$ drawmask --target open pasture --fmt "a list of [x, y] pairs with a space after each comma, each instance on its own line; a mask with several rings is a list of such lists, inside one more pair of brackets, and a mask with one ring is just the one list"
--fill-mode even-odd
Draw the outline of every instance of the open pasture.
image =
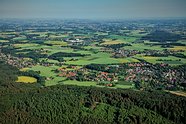
[[181, 50], [186, 51], [186, 46], [174, 46], [173, 48], [169, 48], [170, 50], [179, 51]]
[[79, 82], [81, 81], [71, 80], [67, 80], [62, 83], [65, 85], [71, 85], [84, 86], [95, 86], [98, 84], [95, 82], [89, 81]]
[[21, 36], [13, 38], [13, 41], [20, 41], [28, 39], [25, 37], [27, 36], [22, 35], [24, 36]]
[[[79, 65], [95, 64], [110, 64], [121, 63], [136, 62], [140, 62], [136, 59], [128, 57], [129, 58], [113, 58], [111, 57], [112, 55], [113, 54], [100, 52], [96, 54], [91, 53], [93, 54], [89, 54], [91, 55], [89, 56], [79, 58], [78, 59], [73, 61], [69, 61], [65, 62], [66, 64]], [[84, 54], [83, 52], [80, 53]]]
[[148, 62], [155, 64], [156, 63], [163, 63], [173, 65], [180, 65], [186, 63], [186, 59], [182, 59], [177, 57], [172, 56], [164, 57], [160, 57], [146, 56], [139, 56], [136, 58], [143, 59]]
[[8, 40], [0, 40], [0, 43], [4, 43], [9, 42]]
[[124, 42], [125, 44], [125, 42], [129, 43], [133, 42], [138, 38], [134, 37], [125, 36], [115, 35], [109, 35], [108, 38], [115, 39], [116, 40], [120, 40]]
[[101, 45], [109, 45], [118, 44], [125, 43], [125, 42], [121, 40], [117, 40], [107, 39], [102, 40], [105, 42], [101, 43]]
[[16, 48], [24, 48], [33, 47], [40, 46], [38, 44], [30, 43], [25, 43], [23, 44], [14, 44], [13, 46]]
[[118, 84], [114, 87], [116, 88], [127, 89], [134, 88], [134, 85], [133, 84], [129, 85], [122, 85]]
[[62, 81], [66, 79], [65, 77], [58, 77], [58, 74], [53, 71], [59, 68], [58, 66], [52, 66], [48, 67], [37, 65], [38, 66], [34, 66], [28, 70], [39, 71], [41, 76], [45, 76], [47, 79], [45, 83], [45, 86], [49, 86], [58, 84]]
[[55, 39], [60, 39], [65, 38], [69, 36], [68, 34], [51, 34], [50, 36], [49, 34], [49, 39], [52, 39], [50, 40]]
[[132, 46], [125, 46], [124, 49], [133, 50], [143, 51], [147, 49], [154, 50], [161, 50], [166, 49], [161, 47], [162, 46], [154, 46], [146, 45], [142, 43], [134, 43], [136, 44], [132, 44]]

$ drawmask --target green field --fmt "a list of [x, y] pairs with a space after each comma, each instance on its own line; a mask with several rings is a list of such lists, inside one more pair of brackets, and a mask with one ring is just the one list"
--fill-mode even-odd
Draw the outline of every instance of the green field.
[[27, 36], [22, 35], [24, 36], [20, 36], [12, 39], [15, 41], [20, 41], [28, 39], [25, 37]]
[[146, 45], [142, 43], [134, 43], [136, 44], [132, 44], [132, 46], [125, 46], [124, 49], [135, 50], [143, 51], [147, 49], [152, 50], [161, 50], [166, 49], [161, 47], [162, 46], [154, 46]]
[[28, 70], [39, 71], [41, 76], [45, 76], [45, 77], [50, 79], [48, 80], [46, 80], [45, 85], [47, 86], [54, 85], [58, 84], [65, 79], [67, 78], [59, 77], [58, 76], [54, 71], [54, 70], [60, 68], [57, 66], [46, 67], [44, 66], [33, 66], [33, 67]]
[[128, 89], [134, 88], [134, 85], [120, 85], [118, 84], [114, 87], [112, 88], [115, 88]]
[[49, 45], [64, 46], [66, 46], [69, 45], [65, 42], [61, 41], [45, 41], [47, 42], [43, 42]]
[[103, 45], [110, 45], [117, 44], [126, 43], [124, 41], [120, 40], [116, 40], [108, 39], [104, 39], [104, 42], [100, 44]]
[[84, 86], [97, 86], [96, 82], [86, 81], [85, 82], [81, 82], [74, 80], [66, 80], [68, 81], [64, 81], [63, 84], [66, 85], [71, 85]]
[[[90, 81], [86, 81], [82, 82], [74, 80], [66, 80], [68, 81], [64, 81], [62, 84], [66, 85], [70, 85], [85, 86], [90, 86], [103, 87], [107, 87], [105, 86], [97, 85], [97, 83], [95, 82]], [[116, 84], [116, 86], [114, 87], [108, 87], [111, 88], [115, 88], [113, 89], [117, 88], [120, 88], [125, 89], [134, 88], [134, 85], [132, 84]]]
[[176, 57], [172, 56], [166, 57], [156, 57], [150, 56], [136, 55], [136, 58], [143, 59], [148, 62], [155, 64], [156, 63], [163, 63], [173, 65], [180, 65], [186, 63], [186, 59]]
[[138, 38], [134, 37], [123, 36], [115, 35], [109, 35], [108, 37], [112, 39], [115, 39], [123, 41], [124, 43], [128, 42], [129, 43], [134, 41]]
[[4, 43], [9, 42], [8, 40], [0, 40], [0, 43]]
[[[123, 63], [134, 62], [138, 62], [138, 60], [133, 58], [127, 57], [129, 58], [112, 58], [110, 53], [106, 53], [100, 52], [96, 54], [91, 54], [91, 56], [87, 56], [87, 57], [80, 58], [76, 61], [67, 61], [66, 64], [79, 65], [85, 65], [94, 63], [95, 64], [108, 64]], [[79, 52], [85, 54], [89, 54], [89, 52]]]
[[48, 37], [51, 39], [59, 39], [68, 37], [68, 34], [60, 34], [54, 35], [56, 34], [52, 34]]
[[30, 43], [25, 43], [23, 44], [14, 44], [14, 47], [17, 48], [27, 48], [28, 50], [29, 47], [33, 47], [40, 46], [38, 44]]
[[119, 63], [119, 60], [118, 60], [114, 58], [109, 57], [112, 55], [108, 53], [98, 53], [96, 54], [91, 54], [91, 56], [84, 57], [79, 59], [80, 60], [74, 61], [67, 61], [66, 64], [79, 65], [85, 65], [93, 63], [96, 64], [106, 64]]

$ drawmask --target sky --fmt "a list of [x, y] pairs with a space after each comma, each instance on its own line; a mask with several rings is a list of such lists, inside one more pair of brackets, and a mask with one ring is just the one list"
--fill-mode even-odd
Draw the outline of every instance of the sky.
[[186, 0], [0, 0], [0, 18], [57, 18], [64, 19], [68, 18], [91, 19], [116, 19], [139, 18], [169, 18], [186, 17]]

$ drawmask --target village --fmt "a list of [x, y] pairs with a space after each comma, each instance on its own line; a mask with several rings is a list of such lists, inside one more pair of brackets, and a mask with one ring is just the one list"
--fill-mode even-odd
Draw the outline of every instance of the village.
[[[103, 65], [104, 69], [100, 71], [97, 66], [103, 66], [101, 65], [94, 65], [95, 67], [91, 69], [88, 67], [79, 68], [75, 66], [70, 66], [67, 68], [60, 68], [56, 70], [56, 74], [57, 72], [59, 77], [65, 77], [70, 80], [87, 81], [96, 81], [98, 85], [102, 85], [111, 87], [118, 83], [119, 82], [123, 81], [127, 81], [132, 83], [134, 82], [138, 83], [141, 82], [140, 84], [140, 88], [149, 88], [147, 87], [156, 88], [172, 89], [181, 88], [178, 85], [186, 83], [185, 76], [185, 72], [183, 72], [181, 68], [185, 67], [175, 68], [170, 67], [168, 64], [159, 64], [153, 65], [149, 63], [143, 62], [139, 62], [141, 63], [133, 63], [117, 65], [106, 65], [108, 66]], [[70, 69], [75, 69], [73, 70], [68, 70]]]
[[20, 69], [23, 68], [31, 67], [35, 65], [37, 63], [35, 63], [29, 59], [27, 58], [28, 59], [24, 58], [21, 58], [15, 57], [10, 54], [5, 54], [1, 52], [1, 49], [0, 52], [0, 61], [4, 61], [8, 64], [11, 65]]

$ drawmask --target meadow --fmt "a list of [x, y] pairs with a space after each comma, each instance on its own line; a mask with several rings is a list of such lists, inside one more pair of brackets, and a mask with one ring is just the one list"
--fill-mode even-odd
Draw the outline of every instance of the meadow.
[[1, 43], [10, 42], [7, 40], [0, 40]]
[[66, 46], [69, 45], [65, 42], [61, 41], [45, 41], [47, 42], [43, 42], [49, 45], [64, 46]]
[[149, 56], [137, 55], [137, 58], [141, 59], [141, 58], [148, 62], [155, 64], [158, 63], [163, 63], [173, 65], [181, 65], [186, 63], [186, 59], [176, 57], [172, 56], [164, 57], [159, 57]]
[[83, 82], [72, 80], [67, 80], [62, 83], [65, 85], [71, 85], [84, 86], [97, 86], [97, 83], [95, 82], [87, 81]]
[[47, 67], [39, 65], [35, 65], [37, 66], [32, 66], [34, 67], [27, 69], [30, 70], [31, 70], [39, 72], [41, 76], [45, 76], [45, 77], [49, 79], [47, 81], [46, 79], [45, 85], [48, 86], [54, 85], [58, 84], [65, 79], [67, 78], [59, 77], [58, 76], [54, 71], [55, 70], [59, 68], [58, 66], [53, 66]]

